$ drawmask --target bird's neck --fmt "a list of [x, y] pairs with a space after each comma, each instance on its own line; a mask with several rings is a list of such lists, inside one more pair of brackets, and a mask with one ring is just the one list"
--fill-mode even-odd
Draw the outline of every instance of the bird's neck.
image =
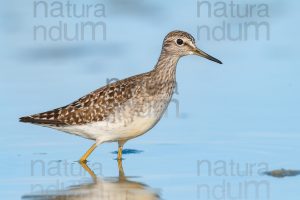
[[164, 81], [175, 80], [176, 76], [176, 68], [178, 61], [180, 57], [177, 55], [168, 54], [163, 50], [155, 67], [154, 70], [153, 70], [159, 80]]

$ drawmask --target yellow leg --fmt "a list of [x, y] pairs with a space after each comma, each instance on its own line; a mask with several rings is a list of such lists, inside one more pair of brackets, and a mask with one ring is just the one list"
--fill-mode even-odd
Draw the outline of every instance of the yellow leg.
[[119, 145], [118, 150], [118, 155], [117, 160], [122, 160], [122, 154], [123, 146], [126, 141], [127, 140], [123, 141], [118, 141], [118, 147]]
[[123, 146], [119, 146], [118, 151], [118, 155], [117, 160], [122, 160], [122, 154]]
[[93, 144], [85, 154], [80, 158], [80, 162], [82, 163], [86, 163], [86, 160], [88, 157], [93, 151], [97, 146], [96, 144]]
[[116, 161], [118, 161], [119, 176], [119, 179], [120, 181], [125, 180], [126, 180], [126, 179], [123, 168], [122, 164], [122, 160], [121, 159]]

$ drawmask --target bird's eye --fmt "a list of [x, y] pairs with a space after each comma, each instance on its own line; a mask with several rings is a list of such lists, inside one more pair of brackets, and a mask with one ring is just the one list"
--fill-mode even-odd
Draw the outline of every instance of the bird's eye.
[[178, 39], [177, 38], [176, 43], [181, 46], [183, 44], [183, 40], [182, 39]]

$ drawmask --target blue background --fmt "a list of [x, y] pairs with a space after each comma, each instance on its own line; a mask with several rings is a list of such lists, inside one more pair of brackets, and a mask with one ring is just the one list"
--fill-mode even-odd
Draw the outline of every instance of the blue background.
[[[63, 191], [79, 178], [65, 174], [53, 176], [47, 172], [44, 177], [39, 171], [32, 175], [32, 161], [41, 160], [49, 167], [51, 161], [66, 161], [78, 167], [75, 161], [92, 145], [91, 141], [45, 128], [17, 122], [19, 117], [51, 109], [65, 105], [95, 89], [106, 84], [107, 79], [116, 78], [120, 79], [151, 70], [155, 64], [159, 55], [163, 38], [170, 31], [178, 29], [186, 31], [195, 36], [198, 47], [225, 63], [220, 65], [196, 56], [185, 57], [180, 60], [177, 67], [178, 92], [172, 97], [179, 102], [179, 111], [172, 102], [168, 109], [168, 114], [148, 133], [127, 143], [125, 148], [140, 150], [139, 154], [126, 154], [123, 163], [126, 175], [133, 176], [132, 180], [146, 184], [160, 194], [162, 199], [234, 199], [229, 193], [239, 195], [238, 191], [245, 194], [239, 184], [244, 184], [248, 181], [266, 181], [269, 186], [269, 192], [259, 191], [260, 199], [296, 199], [299, 195], [299, 176], [278, 179], [260, 174], [257, 166], [253, 168], [253, 173], [244, 176], [238, 175], [197, 174], [198, 161], [207, 160], [213, 166], [216, 161], [223, 161], [228, 168], [231, 161], [236, 163], [235, 167], [244, 172], [249, 172], [248, 165], [266, 164], [269, 170], [285, 168], [295, 170], [299, 169], [300, 110], [299, 47], [299, 2], [295, 0], [281, 1], [262, 0], [256, 1], [232, 1], [240, 6], [243, 13], [246, 5], [267, 4], [269, 17], [259, 17], [254, 10], [254, 16], [236, 17], [197, 16], [197, 1], [140, 1], [136, 0], [90, 1], [69, 1], [78, 6], [92, 4], [103, 3], [105, 7], [105, 17], [34, 17], [33, 1], [22, 1], [12, 0], [3, 2], [0, 8], [0, 86], [1, 90], [0, 107], [1, 134], [0, 147], [0, 193], [6, 199], [19, 199], [24, 195], [31, 194], [34, 184], [38, 184], [44, 188], [55, 184], [57, 180], [64, 184]], [[60, 20], [71, 27], [74, 23], [103, 21], [106, 25], [106, 39], [74, 41], [33, 40], [33, 27], [38, 24], [47, 27], [56, 26]], [[217, 41], [196, 33], [198, 26], [206, 25], [212, 28], [221, 25], [224, 21], [229, 24], [233, 33], [238, 33], [238, 27], [245, 22], [268, 22], [270, 29], [269, 40], [264, 37], [265, 31], [260, 31], [261, 37], [257, 41], [251, 31], [249, 39], [234, 41], [228, 39]], [[115, 154], [110, 153], [116, 150], [117, 144], [102, 144], [90, 157], [91, 162], [101, 163], [102, 169], [99, 177], [118, 176]], [[226, 188], [220, 198], [213, 196], [213, 189], [224, 181], [231, 185], [231, 189]], [[204, 184], [209, 187], [210, 192], [199, 194], [198, 187]], [[239, 199], [254, 199], [256, 193], [251, 190], [247, 196], [239, 196]], [[223, 1], [228, 6], [231, 1]]]

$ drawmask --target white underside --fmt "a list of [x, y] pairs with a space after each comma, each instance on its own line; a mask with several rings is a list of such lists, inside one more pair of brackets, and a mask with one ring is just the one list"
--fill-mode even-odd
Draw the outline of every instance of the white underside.
[[76, 125], [61, 127], [51, 127], [58, 130], [73, 134], [90, 139], [96, 140], [97, 144], [110, 141], [110, 142], [114, 141], [125, 140], [133, 138], [139, 136], [143, 134], [149, 130], [154, 126], [158, 119], [153, 117], [135, 117], [132, 122], [125, 125], [123, 122], [108, 122], [110, 121], [93, 122], [88, 124], [80, 125]]

